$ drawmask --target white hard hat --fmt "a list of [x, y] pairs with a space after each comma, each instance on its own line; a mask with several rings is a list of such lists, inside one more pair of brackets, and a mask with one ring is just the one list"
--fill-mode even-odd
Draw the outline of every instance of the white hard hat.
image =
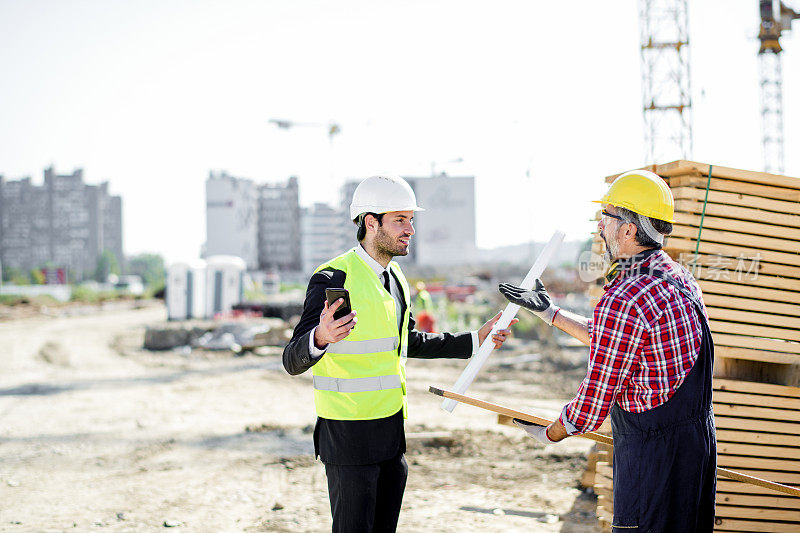
[[350, 208], [350, 217], [353, 221], [360, 215], [368, 212], [378, 214], [396, 211], [425, 211], [417, 205], [415, 194], [407, 182], [398, 176], [388, 175], [377, 175], [365, 179], [359, 184], [354, 193]]

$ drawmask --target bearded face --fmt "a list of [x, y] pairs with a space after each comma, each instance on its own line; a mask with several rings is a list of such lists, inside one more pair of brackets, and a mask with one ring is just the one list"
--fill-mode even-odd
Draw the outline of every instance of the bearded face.
[[373, 244], [378, 252], [391, 257], [407, 255], [410, 241], [410, 237], [414, 234], [414, 230], [412, 220], [413, 216], [413, 212], [409, 211], [387, 212], [383, 218], [382, 223], [377, 229]]

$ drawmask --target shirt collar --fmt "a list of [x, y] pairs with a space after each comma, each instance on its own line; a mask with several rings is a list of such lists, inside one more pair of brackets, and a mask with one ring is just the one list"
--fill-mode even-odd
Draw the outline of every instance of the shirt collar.
[[662, 251], [660, 248], [645, 250], [631, 257], [618, 260], [613, 263], [609, 268], [606, 278], [608, 283], [612, 282], [616, 279], [620, 279], [626, 277], [631, 273], [635, 271], [640, 271], [644, 265], [648, 264], [653, 260], [658, 260]]
[[368, 254], [361, 244], [360, 244], [355, 247], [355, 251], [365, 262], [369, 267], [371, 267], [377, 277], [382, 277], [383, 272], [387, 271], [389, 267], [385, 268], [381, 265], [373, 258]]

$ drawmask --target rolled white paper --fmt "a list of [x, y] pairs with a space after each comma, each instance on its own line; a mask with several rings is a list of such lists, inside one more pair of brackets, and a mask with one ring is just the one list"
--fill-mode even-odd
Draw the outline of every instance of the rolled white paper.
[[[453, 392], [464, 394], [475, 378], [486, 360], [495, 348], [492, 338], [496, 331], [507, 328], [520, 308], [517, 304], [509, 303], [506, 307], [475, 355], [470, 361], [453, 387]], [[520, 286], [527, 290], [532, 289], [536, 279], [541, 276], [565, 237], [564, 232], [556, 231], [538, 257], [522, 282]], [[451, 399], [445, 399], [441, 406], [445, 411], [452, 412], [459, 402]]]

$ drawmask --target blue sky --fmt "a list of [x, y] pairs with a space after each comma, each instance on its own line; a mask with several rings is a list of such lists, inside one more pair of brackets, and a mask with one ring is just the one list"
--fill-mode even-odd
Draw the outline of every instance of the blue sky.
[[[633, 0], [611, 2], [321, 1], [0, 1], [0, 173], [10, 180], [29, 175], [39, 181], [46, 165], [65, 173], [82, 166], [88, 182], [110, 181], [111, 193], [123, 195], [126, 252], [158, 251], [171, 260], [196, 257], [205, 236], [204, 183], [209, 170], [222, 170], [258, 181], [280, 181], [297, 174], [303, 204], [338, 200], [338, 186], [345, 180], [385, 171], [406, 175], [429, 175], [432, 161], [449, 174], [476, 176], [478, 246], [492, 247], [548, 237], [558, 228], [574, 239], [589, 237], [596, 200], [604, 191], [603, 176], [643, 165], [638, 6]], [[757, 61], [758, 2], [705, 0], [690, 2], [690, 17], [695, 161], [758, 170], [762, 167]], [[783, 38], [786, 174], [800, 173], [800, 98], [800, 46], [799, 27]], [[323, 125], [281, 130], [267, 122], [272, 118], [342, 126], [331, 144]]]

